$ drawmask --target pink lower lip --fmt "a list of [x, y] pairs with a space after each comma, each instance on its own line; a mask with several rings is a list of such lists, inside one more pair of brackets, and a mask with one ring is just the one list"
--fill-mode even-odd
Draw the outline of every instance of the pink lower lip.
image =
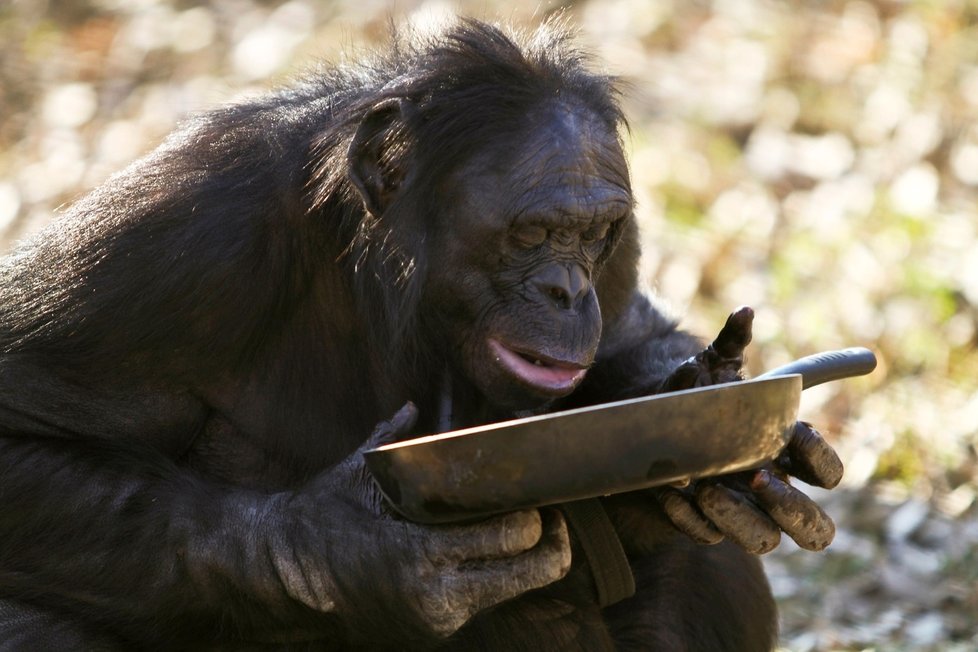
[[586, 369], [576, 365], [555, 363], [549, 363], [542, 365], [537, 365], [530, 362], [522, 356], [494, 339], [489, 339], [489, 346], [496, 359], [505, 369], [525, 383], [537, 389], [552, 393], [565, 393], [570, 391], [579, 383], [586, 373]]

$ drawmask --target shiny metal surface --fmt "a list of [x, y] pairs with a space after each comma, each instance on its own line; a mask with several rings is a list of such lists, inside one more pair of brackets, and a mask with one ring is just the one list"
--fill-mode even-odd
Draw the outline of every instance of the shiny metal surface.
[[499, 423], [410, 440], [367, 451], [365, 462], [393, 507], [412, 521], [435, 523], [473, 519], [499, 512], [645, 488], [680, 480], [750, 469], [774, 458], [783, 449], [796, 418], [802, 387], [801, 375], [789, 375], [687, 390]]

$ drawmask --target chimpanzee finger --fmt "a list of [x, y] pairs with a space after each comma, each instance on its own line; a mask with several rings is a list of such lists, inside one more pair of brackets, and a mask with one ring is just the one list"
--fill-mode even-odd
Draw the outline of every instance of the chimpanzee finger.
[[742, 358], [744, 350], [751, 341], [752, 337], [752, 324], [754, 316], [754, 310], [747, 306], [742, 306], [731, 313], [723, 327], [711, 346], [722, 359], [733, 359]]
[[696, 493], [696, 502], [703, 514], [710, 519], [723, 534], [749, 552], [755, 554], [763, 554], [774, 549], [780, 542], [781, 528], [754, 504], [743, 495], [719, 484], [701, 484]]
[[751, 484], [755, 498], [773, 520], [802, 548], [813, 551], [822, 550], [832, 542], [835, 534], [835, 527], [831, 518], [822, 510], [820, 506], [797, 489], [775, 477], [767, 471], [762, 470], [757, 472]]
[[379, 422], [365, 443], [361, 445], [361, 450], [367, 450], [394, 442], [408, 433], [416, 424], [418, 416], [418, 409], [413, 402], [408, 401], [388, 420]]
[[543, 532], [542, 518], [538, 509], [529, 509], [500, 515], [478, 523], [462, 525], [442, 526], [438, 528], [438, 536], [429, 538], [425, 543], [429, 558], [438, 561], [447, 560], [457, 562], [512, 557], [529, 550], [539, 543]]
[[542, 514], [543, 530], [539, 543], [527, 552], [514, 557], [487, 561], [467, 567], [461, 577], [471, 582], [470, 590], [476, 594], [476, 613], [530, 590], [545, 586], [563, 577], [571, 566], [571, 549], [568, 529], [563, 515], [557, 509], [548, 509]]
[[687, 360], [674, 370], [664, 382], [661, 388], [661, 392], [679, 391], [699, 386], [706, 383], [701, 382], [701, 377], [704, 373], [704, 366], [700, 363], [699, 355]]
[[723, 540], [723, 535], [697, 508], [684, 493], [672, 488], [667, 487], [657, 490], [656, 496], [669, 519], [677, 528], [698, 543], [713, 545]]
[[419, 602], [432, 629], [445, 636], [455, 632], [475, 614], [528, 591], [548, 585], [564, 576], [571, 566], [571, 546], [566, 522], [558, 510], [550, 509], [542, 516], [542, 535], [538, 544], [524, 553], [513, 557], [455, 562], [454, 567], [446, 568], [442, 564], [453, 561], [445, 558], [434, 559], [427, 557], [428, 562], [434, 562], [435, 573]]
[[384, 507], [384, 498], [372, 475], [368, 472], [364, 459], [364, 452], [396, 441], [405, 437], [415, 426], [418, 416], [418, 410], [413, 402], [408, 401], [388, 420], [379, 422], [372, 433], [362, 445], [339, 466], [337, 472], [344, 475], [349, 487], [350, 494], [361, 498], [362, 504], [376, 514], [394, 514], [389, 507]]
[[785, 451], [777, 460], [777, 465], [793, 476], [809, 484], [830, 489], [838, 485], [842, 478], [844, 471], [843, 463], [834, 450], [808, 422], [799, 421], [795, 423], [793, 432]]

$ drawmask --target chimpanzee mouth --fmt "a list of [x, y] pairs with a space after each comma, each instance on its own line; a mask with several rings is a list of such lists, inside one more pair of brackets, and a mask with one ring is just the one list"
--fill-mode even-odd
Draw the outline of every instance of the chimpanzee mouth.
[[566, 395], [576, 387], [586, 374], [587, 366], [579, 363], [555, 359], [540, 353], [512, 348], [494, 339], [489, 339], [488, 343], [495, 360], [510, 374], [526, 385], [537, 391], [556, 396]]

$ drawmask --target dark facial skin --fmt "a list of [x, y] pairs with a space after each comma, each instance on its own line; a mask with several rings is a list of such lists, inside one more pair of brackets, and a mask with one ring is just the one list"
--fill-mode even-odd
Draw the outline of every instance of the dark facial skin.
[[453, 228], [438, 231], [450, 235], [460, 231], [474, 235], [465, 239], [447, 238], [436, 245], [448, 258], [429, 278], [430, 299], [438, 304], [458, 354], [455, 358], [464, 375], [496, 406], [512, 409], [530, 409], [572, 392], [584, 378], [595, 357], [602, 330], [600, 309], [594, 284], [601, 271], [600, 260], [614, 248], [617, 229], [632, 210], [627, 168], [617, 137], [583, 109], [560, 105], [548, 109], [516, 151], [490, 151], [466, 164], [448, 185], [456, 189], [446, 221]]

